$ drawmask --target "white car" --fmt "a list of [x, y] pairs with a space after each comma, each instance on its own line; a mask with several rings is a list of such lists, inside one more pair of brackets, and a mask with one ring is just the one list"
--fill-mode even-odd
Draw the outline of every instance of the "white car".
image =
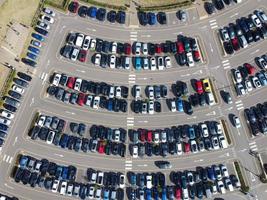
[[135, 86], [135, 98], [136, 100], [141, 98], [141, 86]]
[[147, 114], [147, 104], [148, 103], [144, 102], [142, 104], [142, 114]]
[[165, 67], [167, 68], [171, 68], [172, 64], [171, 63], [171, 59], [168, 55], [166, 58], [165, 56]]
[[120, 130], [118, 129], [117, 128], [114, 132], [114, 140], [115, 142], [119, 142], [120, 140]]
[[12, 90], [21, 94], [25, 93], [24, 92], [24, 89], [21, 87], [15, 84], [12, 85]]
[[133, 158], [137, 158], [138, 156], [138, 146], [136, 145], [135, 144], [132, 148], [132, 154]]
[[239, 118], [236, 116], [234, 116], [233, 119], [234, 126], [237, 128], [240, 128], [241, 126], [241, 124]]
[[101, 56], [101, 54], [99, 53], [97, 53], [94, 58], [94, 63], [96, 66], [100, 66]]
[[130, 57], [125, 57], [124, 64], [124, 68], [127, 70], [131, 69], [130, 68]]
[[160, 139], [159, 132], [154, 132], [153, 135], [153, 139], [154, 143], [158, 144], [160, 141]]
[[85, 105], [86, 103], [86, 105], [91, 107], [93, 100], [93, 96], [92, 95], [88, 95], [87, 98]]
[[52, 85], [57, 86], [58, 86], [60, 81], [61, 75], [62, 74], [55, 73], [53, 78]]
[[79, 33], [76, 38], [75, 43], [76, 46], [81, 47], [83, 43], [84, 39], [84, 34]]
[[165, 143], [166, 141], [167, 143], [167, 132], [166, 131], [162, 131], [161, 134], [161, 138], [160, 136], [161, 142]]
[[178, 155], [182, 155], [183, 151], [182, 145], [181, 142], [177, 142], [176, 145], [176, 150]]
[[52, 24], [54, 23], [54, 19], [51, 17], [45, 15], [41, 15], [41, 19], [47, 21]]
[[245, 80], [245, 85], [247, 92], [250, 92], [254, 89], [253, 88], [252, 84], [250, 80]]
[[234, 191], [233, 185], [232, 184], [229, 178], [225, 178], [227, 179], [224, 179], [224, 182], [226, 187], [230, 192]]
[[113, 42], [112, 45], [111, 52], [114, 54], [116, 54], [117, 50], [117, 42]]
[[96, 191], [95, 195], [95, 199], [98, 200], [102, 199], [101, 198], [102, 189], [100, 188], [99, 187]]
[[207, 138], [205, 137], [209, 137], [209, 134], [207, 125], [205, 123], [201, 123], [200, 126], [200, 127], [203, 137]]
[[221, 148], [223, 148], [223, 149], [228, 147], [228, 144], [224, 136], [222, 135], [218, 135], [218, 137], [220, 144]]
[[212, 145], [214, 150], [218, 150], [220, 148], [219, 143], [218, 137], [216, 136], [212, 136], [211, 139]]
[[5, 110], [1, 110], [1, 113], [0, 113], [2, 117], [8, 118], [9, 119], [13, 119], [14, 118], [14, 114], [10, 113], [9, 112]]
[[151, 189], [152, 187], [152, 175], [146, 175], [146, 188]]
[[42, 115], [40, 115], [37, 122], [37, 125], [41, 127], [43, 126], [46, 119], [46, 116]]
[[50, 29], [50, 26], [44, 22], [38, 21], [37, 25], [42, 28], [48, 30]]
[[49, 8], [44, 8], [43, 11], [45, 13], [52, 16], [53, 17], [55, 17], [55, 12]]
[[115, 55], [111, 55], [110, 58], [109, 67], [113, 69], [116, 67], [116, 56]]
[[217, 181], [217, 187], [219, 191], [221, 194], [225, 194], [226, 190], [225, 192], [225, 188], [224, 185], [222, 181]]
[[149, 101], [149, 102], [148, 106], [149, 104], [148, 109], [149, 114], [154, 114], [154, 101]]
[[[197, 144], [195, 140], [190, 140], [190, 142], [191, 152], [195, 153], [199, 153], [198, 152]], [[196, 148], [194, 149], [191, 147], [196, 146]]]
[[159, 70], [163, 70], [164, 68], [164, 61], [163, 57], [158, 57], [157, 64], [158, 64], [158, 68]]
[[97, 173], [97, 182], [95, 182], [99, 185], [103, 185], [103, 182], [104, 172], [100, 171]]
[[82, 83], [82, 79], [81, 78], [77, 78], [74, 85], [74, 90], [80, 91], [81, 83]]
[[59, 184], [59, 180], [55, 180], [53, 181], [52, 190], [50, 190], [54, 193], [56, 193], [58, 189]]
[[236, 69], [234, 72], [234, 76], [235, 80], [237, 83], [241, 83], [242, 82], [242, 78], [240, 70]]
[[115, 94], [116, 98], [121, 98], [121, 88], [122, 87], [118, 86], [116, 88], [116, 96]]
[[89, 49], [91, 38], [90, 36], [85, 36], [82, 47], [82, 49], [87, 50]]
[[149, 68], [149, 59], [146, 57], [144, 57], [143, 60], [143, 68], [144, 70], [148, 70]]
[[221, 135], [223, 133], [221, 124], [218, 122], [216, 122], [215, 125], [215, 127], [217, 134]]
[[135, 55], [139, 56], [141, 53], [141, 43], [139, 42], [137, 42], [135, 46]]
[[0, 118], [0, 123], [4, 124], [8, 126], [11, 124], [11, 120], [1, 117]]
[[119, 186], [120, 188], [124, 188], [125, 186], [125, 176], [122, 174], [120, 174], [119, 179]]
[[220, 167], [220, 169], [222, 173], [223, 177], [229, 177], [229, 173], [227, 167], [225, 165], [221, 164]]
[[78, 57], [79, 53], [79, 49], [74, 47], [71, 55], [71, 60], [76, 61]]
[[153, 86], [149, 86], [148, 89], [148, 96], [150, 100], [154, 100], [154, 87]]
[[93, 199], [94, 198], [95, 188], [94, 186], [90, 186], [89, 191], [88, 199], [89, 197], [89, 199]]
[[171, 103], [171, 112], [176, 112], [177, 111], [176, 107], [176, 103], [175, 100], [172, 100]]
[[259, 18], [254, 14], [252, 15], [251, 16], [252, 22], [253, 22], [255, 26], [259, 28], [262, 27], [262, 24]]
[[114, 86], [110, 86], [109, 94], [109, 98], [114, 98], [115, 94], [115, 87]]
[[143, 43], [142, 47], [142, 51], [143, 55], [146, 55], [144, 56], [148, 55], [148, 47], [147, 43]]
[[94, 51], [96, 47], [96, 39], [92, 39], [90, 43], [90, 50]]
[[68, 183], [67, 189], [66, 192], [67, 197], [68, 196], [72, 196], [73, 186], [73, 184], [72, 183]]
[[156, 58], [155, 57], [151, 57], [150, 60], [150, 69], [153, 71], [155, 71], [157, 66], [156, 65]]
[[60, 191], [59, 191], [61, 195], [65, 195], [66, 194], [67, 186], [67, 181], [62, 181], [60, 187]]
[[194, 66], [194, 62], [193, 57], [191, 52], [188, 52], [186, 55], [187, 59], [187, 63], [189, 67], [193, 67]]
[[255, 12], [258, 17], [261, 21], [262, 23], [266, 23], [267, 21], [267, 17], [265, 13], [261, 10], [256, 10]]
[[49, 131], [46, 141], [47, 144], [52, 144], [55, 134], [55, 131]]
[[95, 96], [94, 99], [93, 103], [93, 107], [94, 109], [98, 109], [99, 108], [100, 98], [99, 96]]
[[258, 77], [255, 76], [251, 78], [253, 85], [255, 88], [260, 88], [262, 86], [258, 78]]

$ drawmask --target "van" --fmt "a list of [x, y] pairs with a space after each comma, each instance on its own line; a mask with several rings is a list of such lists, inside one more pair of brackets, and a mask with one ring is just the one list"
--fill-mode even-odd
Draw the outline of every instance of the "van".
[[242, 35], [238, 37], [239, 42], [242, 48], [247, 48], [248, 46], [247, 40], [246, 39], [244, 35]]
[[206, 93], [207, 97], [206, 95], [207, 99], [207, 103], [210, 105], [214, 105], [215, 103], [214, 97], [212, 93], [208, 92]]
[[220, 144], [221, 148], [227, 148], [228, 146], [227, 142], [226, 141], [224, 136], [223, 135], [219, 135], [218, 137]]

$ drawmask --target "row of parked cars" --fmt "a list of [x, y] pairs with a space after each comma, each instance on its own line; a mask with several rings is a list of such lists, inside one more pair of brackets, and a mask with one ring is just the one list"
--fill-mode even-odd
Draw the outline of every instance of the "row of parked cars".
[[250, 92], [254, 89], [257, 89], [267, 85], [267, 75], [266, 71], [262, 70], [256, 73], [255, 72], [255, 67], [249, 64], [250, 63], [246, 63], [242, 66], [240, 66], [236, 69], [232, 69], [232, 74], [235, 85], [236, 92], [238, 96], [242, 96]]
[[81, 151], [85, 153], [90, 152], [109, 155], [119, 155], [123, 158], [125, 155], [126, 147], [124, 143], [126, 136], [126, 131], [122, 129], [116, 129], [112, 130], [105, 127], [99, 126], [91, 126], [90, 132], [91, 138], [84, 137], [86, 128], [86, 125], [82, 123], [78, 124], [74, 123], [75, 122], [70, 123], [70, 128], [71, 132], [79, 135], [77, 136], [64, 133], [64, 129], [66, 122], [62, 119], [55, 116], [53, 117], [44, 115], [40, 115], [37, 120], [34, 127], [30, 130], [29, 135], [33, 140], [39, 139], [45, 142], [50, 145], [54, 145], [60, 147], [64, 149], [74, 150], [76, 153]]
[[230, 23], [228, 27], [225, 27], [219, 30], [221, 40], [222, 40], [225, 51], [228, 54], [232, 54], [240, 49], [240, 47], [245, 48], [247, 48], [250, 43], [259, 41], [261, 39], [266, 39], [267, 37], [267, 27], [266, 23], [267, 21], [267, 17], [263, 10], [255, 10], [254, 13], [249, 15], [248, 18], [244, 17], [241, 18], [236, 20], [236, 24], [232, 23]]
[[13, 80], [14, 84], [11, 87], [6, 96], [2, 97], [3, 101], [3, 109], [0, 110], [0, 150], [1, 150], [6, 138], [13, 119], [14, 119], [15, 115], [15, 113], [19, 108], [23, 99], [23, 95], [31, 80], [31, 76], [21, 72], [18, 72]]
[[173, 154], [180, 155], [191, 152], [193, 153], [202, 152], [206, 150], [210, 151], [213, 150], [217, 150], [221, 148], [227, 148], [228, 144], [223, 133], [223, 131], [221, 123], [216, 121], [207, 122], [193, 125], [182, 125], [175, 127], [153, 130], [141, 129], [133, 130], [129, 130], [129, 136], [132, 143], [129, 147], [130, 152], [134, 158], [141, 157], [145, 155], [149, 156], [156, 155], [156, 156], [160, 155], [166, 157], [168, 154], [175, 155]]
[[215, 13], [216, 8], [218, 10], [222, 10], [227, 6], [234, 5], [233, 2], [237, 3], [241, 3], [243, 1], [241, 0], [213, 0], [212, 2], [208, 2], [208, 1], [204, 3], [204, 7], [207, 12], [207, 13], [211, 15], [211, 14]]
[[73, 13], [78, 13], [79, 16], [85, 18], [87, 17], [92, 19], [96, 19], [100, 21], [105, 21], [106, 18], [110, 23], [114, 23], [116, 22], [120, 24], [125, 24], [126, 17], [126, 13], [124, 11], [118, 10], [120, 11], [111, 10], [107, 12], [106, 9], [102, 8], [98, 8], [94, 6], [88, 7], [84, 5], [79, 5], [78, 1], [72, 1], [69, 5], [68, 10]]
[[195, 171], [185, 170], [187, 171], [172, 171], [170, 174], [170, 180], [176, 185], [167, 185], [165, 175], [161, 172], [149, 174], [150, 173], [137, 173], [129, 172], [127, 176], [131, 185], [131, 188], [129, 188], [129, 199], [133, 200], [137, 199], [141, 200], [148, 199], [146, 200], [155, 199], [169, 199], [186, 200], [198, 198], [199, 199], [208, 198], [212, 198], [212, 195], [215, 195], [219, 193], [225, 194], [228, 189], [231, 193], [235, 188], [239, 189], [241, 185], [239, 181], [235, 175], [230, 175], [227, 168], [223, 163], [218, 165], [213, 165], [205, 168], [201, 167], [197, 167]]
[[149, 25], [156, 25], [158, 23], [162, 25], [168, 24], [167, 23], [167, 17], [165, 12], [160, 12], [156, 13], [152, 12], [138, 12], [137, 15], [138, 15], [139, 23], [144, 26]]
[[50, 29], [50, 24], [51, 26], [54, 22], [55, 12], [49, 8], [43, 8], [43, 14], [41, 14], [35, 28], [33, 29], [37, 32], [36, 33], [32, 33], [32, 39], [28, 48], [28, 52], [26, 54], [26, 58], [23, 58], [23, 62], [33, 67], [35, 67], [37, 63], [36, 62], [40, 53], [40, 49], [43, 45], [44, 40], [45, 42], [45, 37], [47, 37]]
[[13, 197], [8, 196], [0, 193], [0, 200], [18, 200], [18, 198], [13, 196]]
[[251, 131], [252, 135], [256, 136], [260, 134], [261, 133], [265, 135], [266, 133], [267, 135], [267, 102], [263, 102], [265, 103], [259, 103], [256, 105], [245, 109], [244, 112], [248, 125]]

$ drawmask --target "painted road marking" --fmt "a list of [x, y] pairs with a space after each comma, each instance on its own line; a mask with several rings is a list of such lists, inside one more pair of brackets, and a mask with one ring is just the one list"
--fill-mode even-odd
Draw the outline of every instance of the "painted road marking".
[[132, 160], [126, 160], [125, 163], [125, 170], [132, 170]]

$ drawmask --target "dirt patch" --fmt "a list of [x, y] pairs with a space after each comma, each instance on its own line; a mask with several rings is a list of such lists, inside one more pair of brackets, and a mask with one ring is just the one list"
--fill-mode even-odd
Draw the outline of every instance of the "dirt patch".
[[98, 2], [107, 4], [105, 3], [107, 3], [111, 5], [120, 6], [125, 6], [125, 4], [130, 4], [130, 0], [107, 0], [109, 1], [105, 0], [95, 0]]
[[1, 91], [9, 74], [10, 70], [9, 68], [2, 65], [0, 65], [0, 91]]
[[184, 2], [184, 0], [139, 0], [138, 2], [140, 5], [145, 7], [150, 6], [159, 6], [171, 4], [182, 2]]
[[9, 0], [5, 1], [0, 8], [0, 35], [1, 40], [3, 39], [7, 31], [8, 26], [6, 25], [11, 21], [16, 21], [21, 23], [27, 26], [30, 26], [31, 22], [39, 3], [39, 0]]

